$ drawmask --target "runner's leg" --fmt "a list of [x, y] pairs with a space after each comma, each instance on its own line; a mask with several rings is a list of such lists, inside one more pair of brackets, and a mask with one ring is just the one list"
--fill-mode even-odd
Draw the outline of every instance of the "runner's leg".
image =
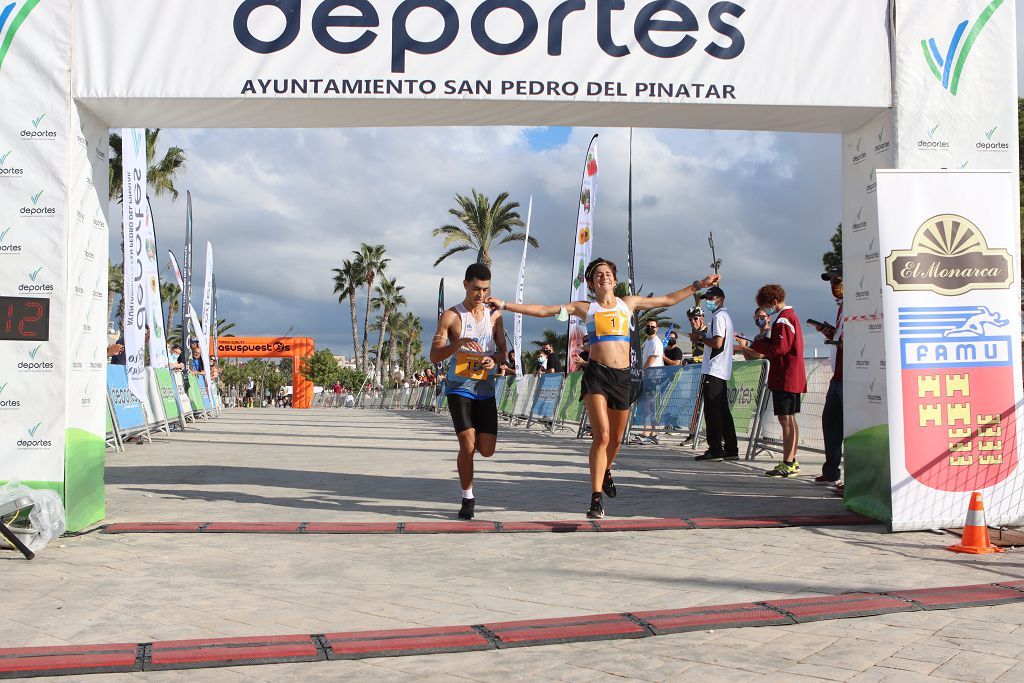
[[[592, 489], [593, 493], [601, 493], [604, 475], [609, 466], [608, 453], [612, 436], [610, 431], [609, 412], [605, 396], [598, 394], [588, 394], [584, 396], [584, 401], [591, 427], [592, 435], [592, 442], [589, 453], [589, 461]], [[618, 436], [621, 440], [621, 431]]]
[[477, 445], [476, 429], [467, 429], [458, 433], [459, 449], [457, 464], [461, 489], [466, 490], [471, 489], [474, 475], [473, 458]]
[[609, 425], [609, 442], [606, 449], [607, 455], [607, 470], [611, 470], [621, 444], [623, 435], [627, 426], [629, 415], [629, 410], [619, 410], [607, 409]]

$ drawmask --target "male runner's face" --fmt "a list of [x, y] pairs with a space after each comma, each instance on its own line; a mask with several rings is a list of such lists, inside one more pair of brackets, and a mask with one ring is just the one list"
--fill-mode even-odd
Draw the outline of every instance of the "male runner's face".
[[490, 295], [490, 281], [484, 281], [475, 279], [470, 281], [464, 281], [464, 286], [467, 293], [467, 301], [471, 301], [477, 306], [482, 304]]

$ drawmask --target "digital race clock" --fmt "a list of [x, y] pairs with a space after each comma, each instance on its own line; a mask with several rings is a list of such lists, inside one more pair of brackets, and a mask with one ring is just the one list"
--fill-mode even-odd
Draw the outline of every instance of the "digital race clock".
[[50, 300], [45, 298], [5, 297], [0, 295], [0, 341], [49, 341], [49, 322]]

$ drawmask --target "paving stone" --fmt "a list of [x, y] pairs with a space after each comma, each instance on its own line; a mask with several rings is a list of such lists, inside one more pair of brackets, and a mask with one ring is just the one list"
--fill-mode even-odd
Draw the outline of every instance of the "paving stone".
[[1018, 663], [1016, 660], [977, 652], [960, 652], [933, 672], [933, 676], [954, 680], [976, 682], [989, 682], [997, 679]]

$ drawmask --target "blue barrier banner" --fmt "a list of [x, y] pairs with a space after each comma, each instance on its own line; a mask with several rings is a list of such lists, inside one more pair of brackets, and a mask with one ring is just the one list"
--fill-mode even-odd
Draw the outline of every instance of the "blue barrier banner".
[[701, 365], [692, 364], [684, 366], [669, 366], [644, 369], [643, 386], [631, 423], [633, 427], [670, 428], [674, 431], [688, 431], [695, 410], [701, 382]]
[[494, 386], [496, 402], [500, 405], [508, 380], [508, 376], [500, 376], [495, 379], [495, 386]]
[[210, 398], [210, 394], [207, 390], [205, 375], [196, 375], [198, 380], [204, 411], [208, 412], [212, 411], [212, 407]]
[[127, 373], [124, 365], [107, 365], [107, 390], [111, 400], [120, 430], [124, 432], [146, 427], [146, 417], [141, 403], [135, 395], [129, 390]]
[[548, 373], [540, 376], [539, 381], [539, 388], [531, 412], [531, 418], [549, 419], [553, 418], [560, 394], [563, 377], [562, 373]]

